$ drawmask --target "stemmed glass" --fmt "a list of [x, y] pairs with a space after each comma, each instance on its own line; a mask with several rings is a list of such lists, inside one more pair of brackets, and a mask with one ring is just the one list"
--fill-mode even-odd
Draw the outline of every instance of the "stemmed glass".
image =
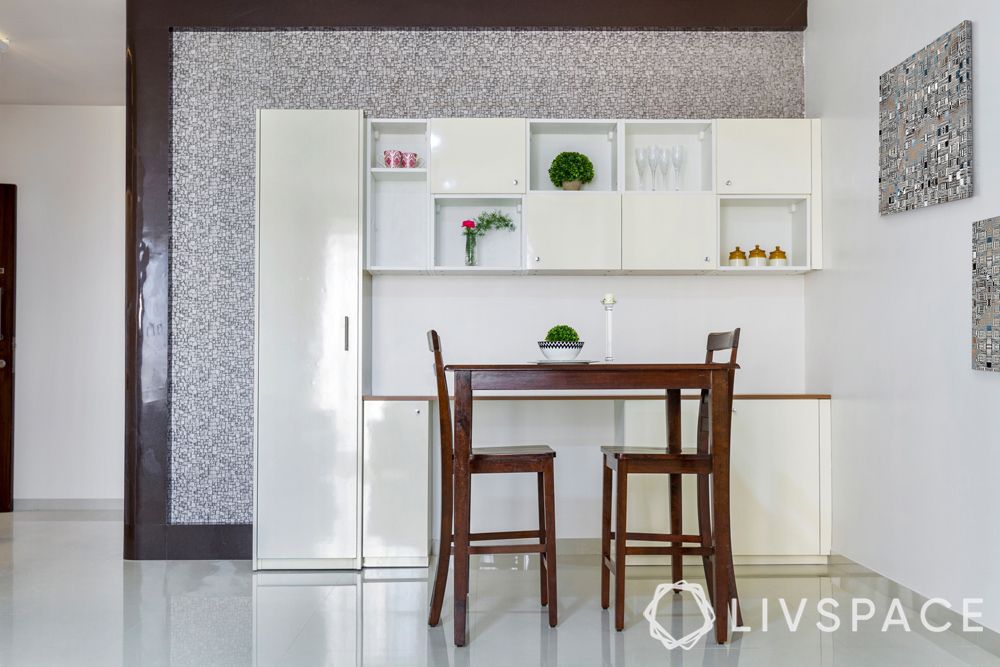
[[650, 164], [652, 185], [650, 189], [657, 190], [657, 172], [661, 171], [666, 178], [666, 167], [668, 163], [668, 156], [665, 150], [659, 146], [652, 146], [650, 149]]
[[648, 149], [644, 147], [637, 147], [635, 150], [635, 156], [639, 182], [638, 189], [641, 190], [645, 189], [644, 184], [644, 172], [650, 165], [650, 155]]
[[672, 158], [671, 158], [674, 169], [674, 190], [681, 190], [681, 170], [685, 157], [685, 149], [683, 145], [675, 145], [672, 150]]

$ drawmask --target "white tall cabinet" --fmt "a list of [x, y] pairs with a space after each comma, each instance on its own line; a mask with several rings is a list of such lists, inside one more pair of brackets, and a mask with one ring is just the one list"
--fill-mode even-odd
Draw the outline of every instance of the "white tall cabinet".
[[362, 244], [363, 186], [363, 117], [361, 111], [263, 110], [258, 112], [257, 181], [256, 354], [255, 467], [253, 556], [255, 569], [356, 569], [360, 567], [361, 392]]

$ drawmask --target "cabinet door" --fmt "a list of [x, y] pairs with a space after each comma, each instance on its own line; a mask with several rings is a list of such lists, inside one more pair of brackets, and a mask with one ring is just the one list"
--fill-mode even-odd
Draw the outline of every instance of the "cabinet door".
[[705, 270], [717, 268], [718, 253], [717, 230], [717, 201], [715, 196], [710, 194], [687, 195], [624, 193], [622, 203], [622, 269], [627, 270]]
[[621, 269], [621, 195], [614, 193], [554, 193], [550, 194], [529, 194], [524, 198], [523, 213], [527, 245], [526, 262], [528, 270], [596, 271]]
[[405, 566], [422, 567], [427, 566], [429, 535], [430, 431], [429, 410], [427, 401], [367, 401], [364, 406], [363, 521], [363, 557], [365, 567]]
[[[735, 400], [731, 439], [731, 524], [734, 555], [741, 556], [826, 556], [820, 538], [824, 520], [821, 510], [820, 417], [819, 400], [776, 400]], [[669, 498], [666, 475], [637, 475], [629, 484], [629, 529], [638, 532], [666, 532], [669, 528]], [[665, 406], [661, 401], [627, 401], [625, 405], [625, 445], [665, 446]], [[684, 484], [684, 527], [686, 533], [697, 533], [696, 481], [687, 475]], [[697, 401], [685, 400], [682, 404], [682, 426], [684, 447], [695, 446]]]
[[359, 367], [360, 241], [363, 117], [359, 111], [261, 110], [258, 119], [258, 167], [255, 482], [254, 549], [257, 569], [299, 569], [356, 568], [360, 566], [360, 436]]
[[463, 118], [431, 119], [431, 141], [430, 180], [432, 193], [449, 194], [516, 194], [525, 192], [526, 164], [526, 123], [524, 119]]
[[810, 119], [767, 119], [735, 120], [717, 120], [717, 192], [721, 194], [807, 194], [811, 192], [812, 176], [811, 171], [812, 163], [811, 154], [812, 128]]

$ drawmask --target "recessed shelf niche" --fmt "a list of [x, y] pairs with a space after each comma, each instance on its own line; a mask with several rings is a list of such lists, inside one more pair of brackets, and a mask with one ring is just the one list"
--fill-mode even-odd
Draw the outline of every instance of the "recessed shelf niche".
[[[369, 223], [368, 251], [370, 268], [375, 271], [389, 269], [393, 270], [426, 267], [429, 256], [427, 166], [427, 122], [423, 120], [374, 120], [370, 121], [368, 138], [370, 177], [368, 189]], [[418, 153], [418, 168], [385, 168], [383, 154], [384, 150], [398, 150]]]
[[708, 192], [713, 190], [714, 179], [713, 166], [713, 142], [712, 121], [629, 120], [624, 123], [624, 171], [625, 191], [652, 190], [649, 169], [644, 171], [644, 181], [641, 185], [636, 158], [636, 148], [649, 148], [657, 146], [670, 151], [676, 145], [683, 146], [685, 155], [681, 170], [680, 187], [675, 183], [673, 165], [668, 166], [666, 180], [661, 171], [657, 175], [656, 190], [688, 192]]
[[[521, 250], [523, 229], [521, 211], [521, 199], [517, 197], [442, 196], [434, 196], [433, 205], [434, 227], [434, 269], [458, 269], [472, 271], [488, 271], [492, 270], [519, 271], [522, 266]], [[497, 210], [511, 217], [515, 230], [493, 230], [477, 239], [477, 266], [465, 267], [465, 238], [461, 224], [465, 219], [474, 219], [484, 212]]]
[[[809, 270], [809, 212], [810, 202], [808, 197], [749, 197], [721, 197], [719, 201], [720, 247], [719, 267], [727, 272], [793, 272]], [[758, 244], [769, 253], [778, 245], [788, 254], [788, 267], [729, 267], [729, 253], [738, 245], [746, 254]]]
[[614, 121], [590, 120], [531, 120], [529, 124], [529, 190], [534, 191], [563, 191], [551, 182], [548, 171], [553, 160], [560, 152], [579, 152], [589, 157], [594, 166], [595, 174], [594, 180], [582, 187], [583, 191], [616, 191], [618, 187], [618, 123]]

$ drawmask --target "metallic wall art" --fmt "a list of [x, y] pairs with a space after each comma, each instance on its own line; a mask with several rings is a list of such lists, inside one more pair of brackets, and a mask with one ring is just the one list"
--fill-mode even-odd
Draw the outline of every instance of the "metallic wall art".
[[973, 223], [972, 268], [972, 307], [973, 311], [972, 324], [972, 364], [974, 369], [1000, 371], [1000, 216]]
[[879, 212], [883, 215], [966, 198], [972, 196], [972, 59], [971, 22], [965, 21], [882, 75], [879, 84], [880, 113], [879, 136]]

